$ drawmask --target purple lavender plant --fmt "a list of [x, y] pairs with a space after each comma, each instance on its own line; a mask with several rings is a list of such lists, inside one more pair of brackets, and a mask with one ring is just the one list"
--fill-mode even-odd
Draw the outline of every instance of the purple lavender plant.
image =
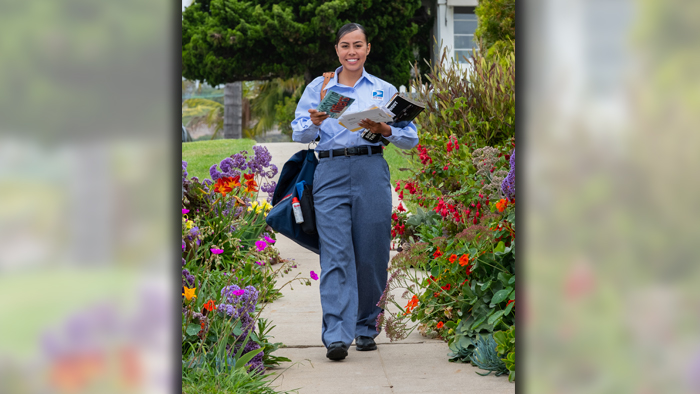
[[501, 188], [505, 196], [511, 199], [515, 197], [515, 148], [510, 157], [510, 170], [508, 174], [502, 183]]
[[[242, 333], [236, 338], [237, 344], [232, 350], [230, 349], [231, 354], [235, 354], [246, 336], [255, 330], [255, 322], [253, 318], [257, 302], [260, 293], [252, 286], [247, 286], [242, 289], [237, 285], [230, 285], [222, 288], [221, 293], [223, 302], [217, 306], [217, 311], [221, 314], [234, 320], [239, 318], [241, 322]], [[263, 352], [257, 355], [247, 364], [250, 370], [254, 369], [264, 374], [263, 359]], [[247, 353], [260, 347], [258, 344], [251, 340], [249, 340], [244, 349], [243, 354]]]

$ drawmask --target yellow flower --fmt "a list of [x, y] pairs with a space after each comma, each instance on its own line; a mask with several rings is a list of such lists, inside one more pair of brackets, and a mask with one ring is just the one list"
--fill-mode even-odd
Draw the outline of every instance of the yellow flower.
[[251, 211], [255, 209], [257, 214], [258, 213], [260, 213], [257, 211], [258, 203], [257, 201], [254, 201], [248, 209], [248, 211]]
[[190, 230], [193, 226], [194, 228], [194, 222], [192, 220], [188, 220], [185, 222], [185, 226], [187, 230]]
[[266, 201], [268, 200], [263, 200], [262, 205], [262, 206], [265, 211], [269, 211], [273, 206]]
[[195, 293], [196, 287], [194, 288], [189, 288], [185, 286], [184, 289], [184, 293], [181, 294], [188, 300], [188, 301], [192, 299], [197, 297]]

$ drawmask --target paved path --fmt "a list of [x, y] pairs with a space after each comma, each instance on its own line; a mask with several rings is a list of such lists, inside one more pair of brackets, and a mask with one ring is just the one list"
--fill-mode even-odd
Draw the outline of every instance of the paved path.
[[[318, 281], [311, 281], [311, 287], [297, 284], [283, 288], [283, 297], [266, 306], [262, 314], [276, 326], [271, 332], [274, 337], [273, 341], [285, 343], [286, 347], [275, 351], [276, 355], [288, 357], [293, 363], [285, 363], [272, 371], [279, 375], [274, 383], [280, 391], [298, 388], [301, 394], [324, 393], [352, 394], [357, 393], [438, 393], [443, 392], [464, 393], [511, 394], [515, 392], [515, 385], [508, 382], [507, 377], [479, 376], [474, 371], [484, 372], [468, 364], [448, 362], [447, 354], [449, 350], [445, 341], [426, 339], [415, 330], [406, 340], [390, 343], [383, 332], [376, 339], [379, 348], [375, 351], [363, 352], [356, 351], [354, 344], [350, 347], [348, 356], [344, 361], [332, 362], [325, 357], [326, 350], [321, 341], [322, 317]], [[309, 271], [321, 272], [318, 257], [285, 237], [278, 235], [277, 247], [283, 257], [295, 260], [298, 266], [290, 275], [278, 279], [279, 286], [285, 283], [295, 274], [301, 272], [303, 277], [309, 277]], [[307, 145], [294, 143], [266, 143], [274, 162], [280, 168], [289, 157]], [[394, 206], [399, 202], [395, 195]]]

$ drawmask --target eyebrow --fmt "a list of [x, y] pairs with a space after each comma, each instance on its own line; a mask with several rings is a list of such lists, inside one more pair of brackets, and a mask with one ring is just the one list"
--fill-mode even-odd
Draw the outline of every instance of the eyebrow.
[[[364, 43], [364, 41], [360, 40], [359, 41], [355, 41], [354, 44], [360, 43]], [[350, 42], [342, 41], [338, 44], [347, 44]]]

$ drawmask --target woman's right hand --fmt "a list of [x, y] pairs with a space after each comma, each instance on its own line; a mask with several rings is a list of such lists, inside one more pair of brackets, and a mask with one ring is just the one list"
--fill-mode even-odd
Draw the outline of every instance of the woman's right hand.
[[320, 126], [324, 120], [328, 118], [330, 116], [325, 112], [320, 112], [315, 109], [309, 109], [308, 111], [310, 114], [310, 118], [313, 124], [317, 126]]

